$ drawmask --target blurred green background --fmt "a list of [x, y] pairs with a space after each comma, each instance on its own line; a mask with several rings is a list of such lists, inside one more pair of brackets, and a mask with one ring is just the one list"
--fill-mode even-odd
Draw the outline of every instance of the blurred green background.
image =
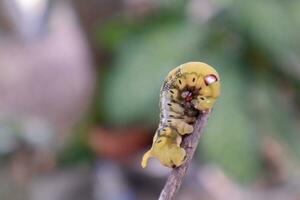
[[[179, 197], [179, 199], [228, 199], [228, 194], [234, 199], [265, 199], [265, 197], [284, 199], [297, 199], [300, 195], [298, 191], [300, 187], [299, 179], [300, 144], [300, 108], [300, 2], [296, 0], [279, 1], [275, 0], [260, 1], [226, 0], [161, 1], [151, 0], [77, 1], [66, 3], [73, 11], [86, 46], [89, 53], [88, 59], [84, 61], [82, 70], [90, 69], [88, 89], [91, 93], [82, 97], [85, 101], [75, 102], [71, 110], [84, 107], [69, 124], [61, 129], [62, 118], [57, 124], [45, 117], [53, 129], [53, 134], [68, 132], [55, 137], [64, 141], [62, 145], [57, 145], [57, 140], [47, 153], [53, 155], [54, 165], [50, 170], [67, 169], [82, 166], [89, 169], [97, 169], [106, 163], [114, 162], [109, 168], [120, 167], [120, 173], [130, 177], [143, 173], [144, 178], [138, 181], [125, 178], [126, 192], [121, 192], [121, 197], [111, 197], [108, 189], [99, 190], [107, 194], [105, 198], [100, 194], [86, 199], [155, 199], [167, 174], [158, 166], [150, 172], [143, 172], [138, 167], [142, 153], [148, 146], [158, 122], [159, 112], [158, 104], [160, 87], [168, 71], [183, 63], [191, 61], [202, 61], [214, 66], [220, 74], [222, 86], [221, 96], [217, 102], [200, 143], [195, 161], [196, 170], [191, 170], [191, 174], [199, 174], [203, 165], [225, 175], [220, 181], [216, 176], [209, 176], [215, 184], [232, 185], [231, 191], [224, 194], [205, 186], [203, 190], [210, 197], [189, 196]], [[0, 130], [15, 129], [2, 134], [4, 138], [10, 138], [7, 134], [14, 134], [17, 141], [24, 140], [21, 136], [23, 131], [22, 120], [4, 117]], [[2, 41], [8, 40], [9, 31], [17, 31], [6, 21], [2, 19]], [[3, 161], [8, 164], [17, 154], [19, 147], [3, 154]], [[152, 187], [154, 196], [146, 198], [143, 187], [147, 188], [150, 183], [158, 186]], [[49, 6], [48, 13], [56, 7], [67, 7], [53, 1]], [[153, 172], [156, 176], [162, 172], [162, 180], [151, 180]], [[30, 142], [25, 142], [30, 150], [30, 158], [38, 148], [30, 148]], [[27, 46], [39, 41], [30, 39]], [[68, 43], [68, 35], [60, 41]], [[60, 104], [60, 100], [54, 100], [54, 105]], [[66, 91], [70, 91], [66, 85], [62, 84]], [[44, 87], [41, 94], [48, 93]], [[80, 71], [78, 77], [86, 72]], [[218, 172], [204, 171], [209, 174]], [[5, 146], [9, 142], [1, 141]], [[66, 113], [65, 119], [70, 119]], [[272, 193], [266, 190], [272, 188]], [[51, 28], [44, 28], [49, 32]], [[78, 98], [74, 95], [71, 99]]]

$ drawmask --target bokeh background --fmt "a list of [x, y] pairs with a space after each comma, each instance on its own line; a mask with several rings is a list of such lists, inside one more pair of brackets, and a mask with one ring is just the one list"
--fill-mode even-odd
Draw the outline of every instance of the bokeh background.
[[119, 0], [0, 0], [0, 200], [146, 200], [157, 199], [169, 171], [153, 159], [147, 169], [142, 170], [139, 164], [143, 152], [150, 146], [152, 137], [157, 125], [159, 113], [158, 106], [160, 85], [169, 70], [187, 61], [203, 61], [215, 67], [220, 73], [222, 85], [222, 94], [214, 109], [192, 164], [177, 199], [192, 200], [243, 200], [247, 199], [300, 200], [300, 194], [300, 52], [300, 1], [256, 0], [247, 1], [241, 0]]

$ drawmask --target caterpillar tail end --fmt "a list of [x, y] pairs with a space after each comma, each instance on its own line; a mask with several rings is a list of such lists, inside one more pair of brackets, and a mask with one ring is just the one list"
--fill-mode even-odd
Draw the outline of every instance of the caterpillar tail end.
[[147, 151], [144, 155], [141, 162], [141, 167], [144, 168], [147, 166], [148, 160], [151, 156], [152, 158], [151, 150], [151, 149]]

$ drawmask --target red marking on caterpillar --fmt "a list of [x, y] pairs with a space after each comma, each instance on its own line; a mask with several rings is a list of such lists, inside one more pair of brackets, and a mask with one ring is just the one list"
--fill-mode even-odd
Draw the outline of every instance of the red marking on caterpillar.
[[191, 102], [193, 99], [193, 93], [192, 92], [188, 92], [187, 96], [185, 98], [186, 103], [187, 102]]

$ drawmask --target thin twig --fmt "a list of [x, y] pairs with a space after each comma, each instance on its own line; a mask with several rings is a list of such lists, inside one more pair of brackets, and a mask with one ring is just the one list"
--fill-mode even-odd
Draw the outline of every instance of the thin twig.
[[179, 189], [181, 185], [182, 181], [186, 174], [188, 168], [190, 164], [196, 149], [199, 142], [200, 137], [202, 136], [205, 125], [209, 117], [210, 112], [206, 112], [199, 115], [194, 126], [194, 130], [193, 133], [183, 138], [182, 144], [181, 146], [185, 149], [187, 154], [185, 162], [180, 166], [179, 167], [172, 170], [162, 191], [160, 195], [159, 200], [174, 200]]

